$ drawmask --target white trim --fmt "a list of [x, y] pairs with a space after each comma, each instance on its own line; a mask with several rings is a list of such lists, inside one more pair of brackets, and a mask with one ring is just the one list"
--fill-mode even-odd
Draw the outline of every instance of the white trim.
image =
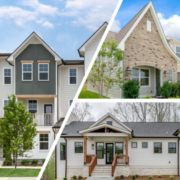
[[[33, 81], [33, 63], [22, 63], [22, 81]], [[32, 69], [31, 72], [31, 80], [24, 80], [23, 77], [23, 73], [24, 73], [23, 69], [23, 65], [28, 65], [26, 64], [31, 64]], [[25, 73], [26, 73], [26, 72], [25, 71]]]
[[[38, 63], [38, 77], [38, 81], [49, 81], [49, 63]], [[39, 69], [40, 65], [42, 65], [43, 64], [47, 64], [48, 66], [48, 71], [47, 72], [43, 71], [42, 72], [39, 70], [40, 68]], [[40, 80], [40, 75], [39, 77], [40, 73], [44, 73], [43, 72], [48, 73], [48, 79], [46, 80]]]
[[[2, 72], [3, 73], [3, 76], [2, 77], [3, 77], [2, 83], [3, 82], [3, 85], [7, 86], [12, 85], [12, 67], [4, 67], [2, 68], [4, 70]], [[5, 76], [4, 76], [4, 71], [5, 69], [10, 69], [11, 70], [11, 76], [8, 76], [8, 77], [11, 77], [11, 83], [10, 84], [5, 84], [4, 80]], [[7, 76], [6, 77], [7, 77]]]
[[[175, 45], [175, 52], [177, 56], [177, 48], [178, 46], [180, 49], [180, 46]], [[180, 52], [178, 52], [179, 56], [180, 54]]]
[[[78, 85], [78, 68], [75, 68], [71, 67], [73, 68], [68, 68], [68, 85]], [[76, 69], [76, 79], [76, 84], [70, 84], [70, 77], [75, 77], [75, 76], [70, 76], [70, 70], [72, 69]]]
[[129, 136], [125, 133], [87, 133], [86, 136], [89, 137], [126, 137]]
[[[43, 152], [44, 151], [49, 151], [50, 147], [49, 146], [50, 145], [49, 142], [49, 133], [39, 133], [39, 151]], [[48, 142], [48, 148], [49, 149], [42, 149], [41, 151], [40, 146], [40, 142]], [[40, 135], [43, 134], [48, 134], [48, 141], [40, 141]]]
[[151, 32], [151, 21], [147, 20], [147, 31]]

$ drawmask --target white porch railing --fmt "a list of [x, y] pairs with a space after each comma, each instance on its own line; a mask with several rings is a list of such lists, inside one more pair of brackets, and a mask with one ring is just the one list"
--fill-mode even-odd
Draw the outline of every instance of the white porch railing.
[[50, 126], [54, 125], [54, 114], [50, 113], [44, 114], [46, 113], [36, 113], [31, 115], [34, 117], [34, 123], [35, 123], [39, 126]]

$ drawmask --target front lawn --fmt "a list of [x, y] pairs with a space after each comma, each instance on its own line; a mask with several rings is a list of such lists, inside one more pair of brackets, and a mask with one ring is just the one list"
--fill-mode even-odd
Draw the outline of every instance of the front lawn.
[[0, 168], [0, 177], [37, 177], [40, 171], [40, 169], [21, 169], [5, 168]]
[[[100, 99], [99, 94], [92, 92], [84, 89], [82, 90], [81, 91], [79, 95], [79, 99], [99, 99], [99, 97]], [[103, 98], [105, 99], [109, 99], [109, 98], [104, 96]]]

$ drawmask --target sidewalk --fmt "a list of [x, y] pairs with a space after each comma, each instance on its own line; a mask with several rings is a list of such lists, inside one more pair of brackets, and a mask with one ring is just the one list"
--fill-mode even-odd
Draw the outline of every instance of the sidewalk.
[[0, 178], [0, 180], [36, 180], [37, 177], [3, 177], [5, 178]]

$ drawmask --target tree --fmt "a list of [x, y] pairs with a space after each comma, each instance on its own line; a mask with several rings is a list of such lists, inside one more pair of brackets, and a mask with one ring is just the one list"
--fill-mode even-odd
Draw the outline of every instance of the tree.
[[81, 103], [76, 103], [72, 111], [73, 114], [76, 115], [78, 121], [84, 121], [85, 118], [89, 117], [90, 120], [94, 119], [93, 118], [93, 116], [92, 116], [90, 111], [92, 108], [89, 103], [83, 103], [79, 104]]
[[98, 57], [95, 62], [92, 68], [90, 74], [89, 72], [88, 80], [94, 88], [98, 91], [100, 98], [104, 98], [102, 97], [104, 96], [108, 97], [109, 91], [114, 85], [118, 83], [121, 84], [122, 82], [122, 75], [121, 77], [122, 71], [120, 67], [120, 61], [122, 61], [123, 57], [123, 52], [122, 50], [118, 48], [118, 44], [112, 38], [108, 41], [103, 43], [103, 44], [100, 51], [99, 52]]
[[4, 154], [6, 158], [8, 161], [12, 161], [11, 157], [13, 156], [15, 163], [15, 169], [17, 166], [17, 159], [19, 156], [22, 157], [29, 157], [24, 153], [34, 148], [35, 144], [34, 138], [37, 134], [36, 128], [36, 124], [34, 122], [33, 124], [33, 119], [32, 115], [28, 112], [26, 112], [26, 108], [21, 101], [17, 102], [16, 99], [15, 95], [12, 95], [7, 98], [9, 99], [8, 104], [4, 106], [4, 119], [0, 119], [0, 133], [1, 139], [0, 143], [1, 148], [3, 145]]

